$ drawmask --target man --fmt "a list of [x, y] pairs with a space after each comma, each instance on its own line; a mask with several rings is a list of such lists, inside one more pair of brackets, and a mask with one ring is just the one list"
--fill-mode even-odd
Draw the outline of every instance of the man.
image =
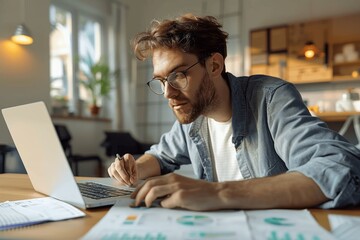
[[[292, 84], [269, 76], [259, 75], [248, 77], [236, 77], [225, 71], [226, 45], [227, 34], [221, 30], [221, 25], [212, 17], [198, 17], [191, 15], [185, 15], [173, 20], [165, 20], [161, 22], [154, 22], [149, 31], [138, 34], [134, 41], [134, 50], [139, 60], [152, 56], [155, 77], [147, 83], [153, 92], [164, 95], [177, 118], [171, 130], [160, 138], [160, 142], [135, 161], [130, 154], [123, 155], [122, 161], [116, 158], [108, 170], [110, 176], [125, 184], [135, 184], [140, 179], [147, 179], [134, 191], [135, 205], [139, 205], [143, 200], [148, 207], [157, 199], [161, 199], [161, 206], [167, 208], [184, 208], [192, 210], [291, 208], [317, 207], [328, 208], [356, 205], [360, 202], [360, 151], [338, 134], [328, 129], [325, 123], [310, 115], [298, 92]], [[192, 164], [197, 180], [171, 173], [184, 164]]]

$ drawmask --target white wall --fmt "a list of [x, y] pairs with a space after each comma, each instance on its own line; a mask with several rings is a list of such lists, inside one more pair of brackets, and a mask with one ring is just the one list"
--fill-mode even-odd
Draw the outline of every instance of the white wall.
[[[0, 109], [6, 107], [42, 100], [50, 107], [50, 98], [49, 93], [50, 89], [49, 78], [49, 43], [48, 39], [50, 27], [48, 19], [49, 0], [37, 0], [25, 1], [25, 14], [22, 14], [23, 6], [21, 0], [0, 0], [0, 96]], [[27, 27], [29, 28], [34, 38], [34, 43], [29, 46], [20, 46], [13, 43], [9, 40], [17, 25], [26, 22]], [[0, 117], [0, 143], [13, 143], [10, 137], [2, 116]]]

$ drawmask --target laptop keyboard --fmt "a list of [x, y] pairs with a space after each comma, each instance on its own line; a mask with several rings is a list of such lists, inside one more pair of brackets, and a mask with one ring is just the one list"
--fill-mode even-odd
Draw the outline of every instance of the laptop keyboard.
[[93, 182], [86, 182], [84, 183], [77, 183], [81, 192], [83, 196], [94, 199], [99, 199], [113, 197], [124, 196], [129, 195], [133, 192], [130, 190], [120, 189], [108, 186], [107, 186]]

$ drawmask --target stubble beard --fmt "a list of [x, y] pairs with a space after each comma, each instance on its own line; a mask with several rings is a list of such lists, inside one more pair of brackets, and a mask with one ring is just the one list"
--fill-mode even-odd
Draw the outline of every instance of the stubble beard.
[[201, 81], [202, 82], [195, 95], [196, 99], [192, 100], [188, 99], [191, 105], [190, 112], [181, 112], [173, 111], [176, 117], [181, 124], [186, 124], [190, 123], [194, 121], [201, 115], [205, 115], [213, 109], [216, 105], [217, 101], [217, 97], [215, 87], [213, 83], [210, 79], [207, 73], [206, 73]]

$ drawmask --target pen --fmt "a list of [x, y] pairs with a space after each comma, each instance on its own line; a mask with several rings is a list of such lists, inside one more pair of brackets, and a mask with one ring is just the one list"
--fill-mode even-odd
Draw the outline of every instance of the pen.
[[120, 156], [117, 152], [116, 157], [117, 159], [121, 161], [121, 160], [125, 160], [123, 159], [125, 158], [121, 157]]

